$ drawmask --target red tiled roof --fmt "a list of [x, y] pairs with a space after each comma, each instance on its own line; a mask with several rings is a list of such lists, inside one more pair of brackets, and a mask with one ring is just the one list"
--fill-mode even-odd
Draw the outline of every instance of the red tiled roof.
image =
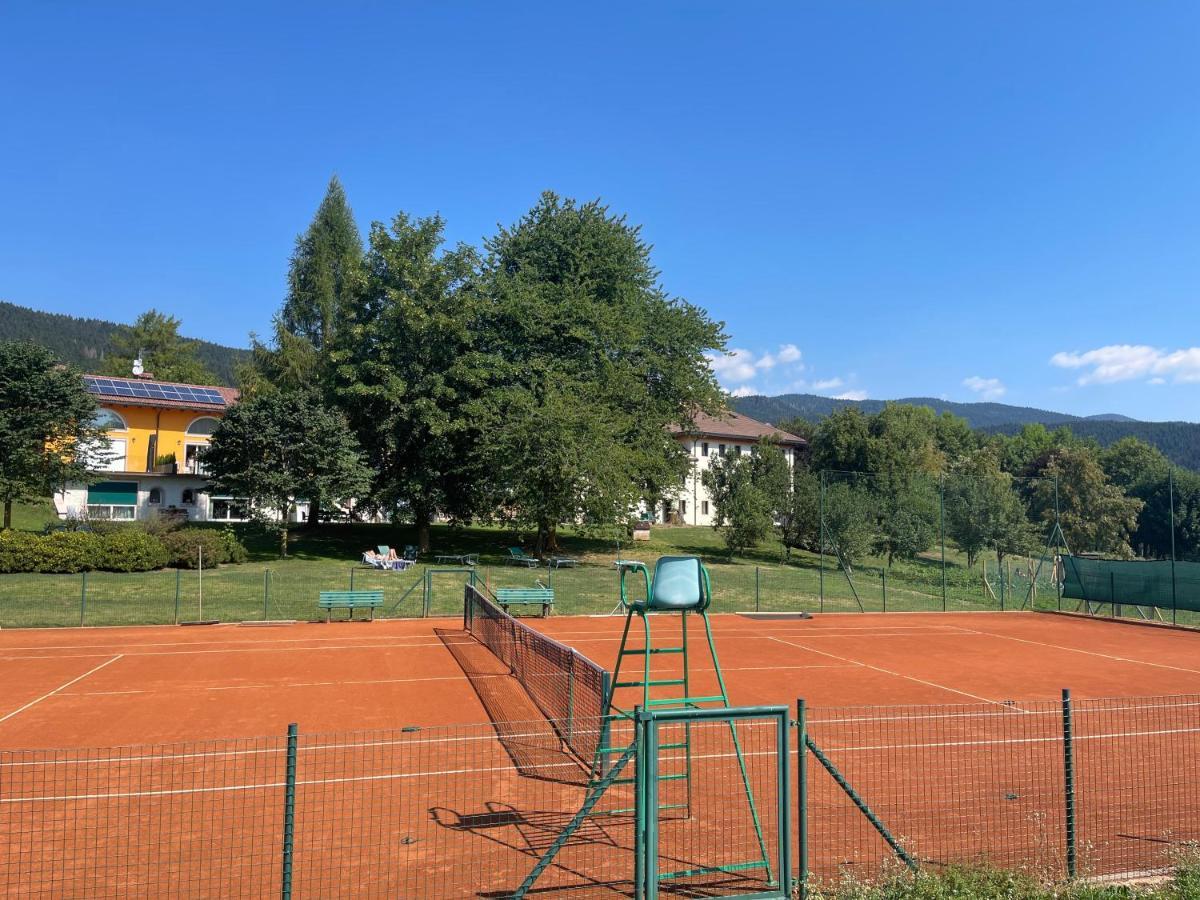
[[716, 417], [700, 412], [695, 414], [693, 427], [687, 429], [673, 428], [674, 432], [701, 437], [710, 437], [752, 441], [756, 441], [767, 436], [772, 436], [785, 446], [804, 446], [807, 442], [802, 438], [741, 414], [730, 411]]

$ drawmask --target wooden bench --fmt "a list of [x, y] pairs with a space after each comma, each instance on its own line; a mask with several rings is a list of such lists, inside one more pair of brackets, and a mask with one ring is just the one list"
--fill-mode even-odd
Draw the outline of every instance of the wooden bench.
[[510, 605], [540, 605], [542, 609], [542, 617], [548, 616], [554, 603], [554, 592], [552, 588], [538, 587], [531, 588], [499, 588], [494, 591], [497, 602], [507, 613]]
[[359, 591], [341, 590], [319, 591], [318, 606], [326, 611], [326, 622], [330, 622], [330, 614], [333, 609], [344, 608], [349, 610], [349, 618], [353, 619], [355, 609], [368, 608], [372, 612], [370, 617], [373, 621], [375, 609], [383, 605], [383, 590], [365, 590]]

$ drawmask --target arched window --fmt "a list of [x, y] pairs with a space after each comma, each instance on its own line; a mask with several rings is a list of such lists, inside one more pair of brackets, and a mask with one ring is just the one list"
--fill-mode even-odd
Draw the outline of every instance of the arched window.
[[162, 490], [158, 487], [152, 487], [148, 493], [148, 504], [161, 504], [162, 500]]
[[104, 431], [123, 431], [127, 430], [127, 426], [123, 418], [117, 412], [104, 408], [100, 408], [94, 415], [92, 421], [94, 426]]
[[211, 436], [215, 431], [219, 423], [218, 419], [211, 417], [201, 417], [192, 421], [187, 430], [187, 434], [193, 436]]

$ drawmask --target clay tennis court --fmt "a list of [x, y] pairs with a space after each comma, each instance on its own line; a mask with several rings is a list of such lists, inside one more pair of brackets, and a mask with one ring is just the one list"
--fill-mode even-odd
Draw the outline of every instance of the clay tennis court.
[[[288, 723], [298, 723], [295, 883], [297, 896], [507, 896], [579, 807], [586, 779], [502, 665], [453, 618], [321, 624], [0, 631], [0, 750], [0, 787], [0, 885], [10, 894], [57, 896], [262, 896], [279, 890], [280, 799]], [[1035, 613], [822, 614], [807, 620], [712, 616], [731, 702], [740, 706], [809, 703], [812, 734], [872, 806], [933, 865], [965, 856], [1056, 865], [1062, 854], [1060, 689], [1069, 687], [1080, 706], [1079, 790], [1090, 804], [1079, 813], [1097, 869], [1152, 869], [1200, 812], [1194, 773], [1200, 727], [1194, 697], [1122, 703], [1121, 698], [1200, 694], [1200, 635], [1182, 630]], [[663, 836], [663, 854], [688, 864], [710, 843], [741, 853], [749, 827], [729, 795], [727, 732], [710, 731], [696, 741], [714, 762], [697, 767], [694, 816]], [[574, 896], [627, 896], [632, 872], [630, 824], [616, 816], [576, 833], [537, 886], [538, 892]], [[891, 856], [880, 837], [811, 762], [811, 861], [816, 872], [865, 871]], [[557, 617], [528, 623], [611, 670], [624, 621], [618, 617]], [[772, 819], [770, 744], [749, 725], [742, 737], [766, 821]], [[693, 653], [698, 691], [714, 679], [705, 653]], [[726, 894], [746, 889], [731, 877]]]

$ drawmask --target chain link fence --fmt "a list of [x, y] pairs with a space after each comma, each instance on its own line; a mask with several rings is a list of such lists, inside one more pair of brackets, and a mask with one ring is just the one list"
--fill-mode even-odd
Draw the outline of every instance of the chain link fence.
[[[1170, 872], [1176, 855], [1200, 840], [1200, 789], [1193, 774], [1200, 762], [1200, 695], [971, 705], [805, 709], [788, 728], [793, 733], [784, 767], [776, 729], [757, 711], [731, 711], [728, 719], [662, 724], [651, 761], [640, 744], [631, 769], [689, 778], [661, 782], [652, 826], [636, 812], [635, 786], [615, 781], [589, 816], [579, 816], [595, 779], [547, 719], [472, 726], [419, 727], [341, 734], [300, 734], [293, 728], [274, 737], [98, 749], [0, 752], [0, 891], [22, 897], [296, 896], [513, 897], [541, 859], [551, 860], [530, 888], [530, 896], [629, 897], [638, 871], [636, 828], [655, 828], [653, 869], [663, 890], [695, 896], [738, 896], [787, 884], [779, 868], [808, 874], [809, 884], [875, 880], [905, 865], [925, 869], [974, 863], [1030, 872], [1047, 883], [1075, 878], [1130, 879]], [[795, 791], [778, 773], [795, 766]], [[781, 853], [789, 820], [799, 827]]]

